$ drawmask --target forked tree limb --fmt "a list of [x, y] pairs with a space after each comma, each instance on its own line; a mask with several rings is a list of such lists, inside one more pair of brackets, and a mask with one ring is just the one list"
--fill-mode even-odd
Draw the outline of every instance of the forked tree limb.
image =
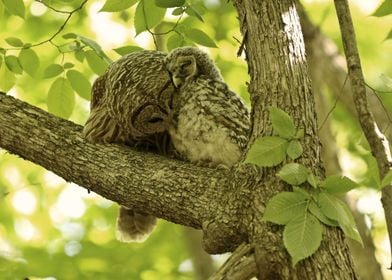
[[[347, 0], [335, 0], [335, 7], [339, 22], [342, 38], [344, 50], [346, 57], [348, 72], [350, 80], [353, 97], [356, 109], [362, 129], [369, 144], [372, 153], [377, 161], [380, 172], [382, 178], [391, 170], [392, 164], [391, 154], [389, 148], [389, 144], [386, 138], [380, 131], [369, 108], [366, 93], [366, 86], [363, 74], [356, 41], [355, 33]], [[384, 209], [390, 243], [392, 249], [392, 185], [382, 188], [382, 197], [381, 199]], [[390, 269], [392, 269], [392, 257], [391, 262]]]
[[[206, 250], [212, 253], [220, 253], [232, 250], [246, 239], [239, 227], [244, 228], [242, 221], [244, 212], [242, 201], [251, 200], [252, 192], [248, 191], [241, 192], [241, 188], [245, 189], [254, 183], [251, 169], [239, 173], [226, 170], [204, 168], [188, 163], [145, 152], [138, 151], [129, 147], [110, 144], [94, 144], [86, 142], [81, 135], [82, 127], [71, 122], [54, 116], [38, 108], [0, 92], [0, 147], [27, 160], [34, 162], [64, 178], [99, 194], [108, 199], [141, 212], [147, 212], [172, 222], [204, 230]], [[241, 194], [241, 199], [236, 198], [237, 194]], [[228, 174], [237, 174], [235, 178]], [[239, 181], [248, 183], [240, 184]]]

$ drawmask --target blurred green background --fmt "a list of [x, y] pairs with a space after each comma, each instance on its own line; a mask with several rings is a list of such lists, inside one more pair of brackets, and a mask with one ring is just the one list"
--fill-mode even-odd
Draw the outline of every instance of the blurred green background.
[[[196, 279], [191, 259], [193, 251], [188, 248], [183, 227], [161, 220], [150, 238], [142, 244], [125, 244], [115, 241], [114, 226], [118, 209], [117, 205], [74, 184], [66, 182], [51, 172], [0, 149], [0, 279], [46, 278], [57, 279]], [[71, 99], [55, 99], [55, 104], [48, 104], [48, 93], [54, 81], [59, 77], [68, 78], [64, 71], [56, 77], [49, 77], [47, 68], [55, 62], [64, 68], [79, 71], [91, 84], [97, 76], [94, 59], [86, 59], [88, 47], [82, 48], [69, 39], [64, 39], [61, 35], [71, 32], [95, 40], [112, 61], [121, 57], [114, 49], [129, 45], [149, 49], [155, 49], [151, 34], [144, 32], [135, 37], [134, 21], [136, 5], [122, 12], [99, 12], [106, 1], [89, 0], [83, 9], [74, 14], [60, 35], [53, 40], [57, 47], [48, 42], [33, 48], [39, 58], [40, 63], [35, 74], [16, 74], [7, 68], [3, 59], [0, 69], [0, 89], [24, 101], [64, 117], [83, 125], [89, 113], [89, 96], [70, 91]], [[249, 102], [246, 84], [249, 79], [244, 58], [236, 56], [241, 40], [236, 12], [231, 2], [214, 0], [188, 1], [202, 16], [204, 23], [195, 16], [184, 15], [178, 27], [182, 30], [192, 27], [201, 30], [214, 40], [218, 48], [203, 47], [215, 60], [229, 86]], [[388, 245], [379, 192], [364, 180], [369, 174], [368, 166], [357, 151], [353, 151], [352, 146], [357, 146], [361, 134], [356, 123], [346, 111], [338, 106], [330, 116], [331, 126], [337, 140], [339, 158], [345, 175], [363, 183], [363, 188], [353, 191], [359, 211], [365, 213], [377, 247], [377, 258], [384, 268], [388, 263]], [[384, 41], [392, 25], [392, 16], [380, 17], [370, 16], [381, 2], [377, 0], [351, 1], [359, 49], [367, 82], [373, 87], [385, 91], [391, 91], [392, 87], [387, 77], [392, 77], [392, 40]], [[15, 50], [4, 39], [16, 36], [25, 43], [38, 43], [46, 40], [59, 29], [68, 15], [54, 12], [38, 1], [25, 0], [25, 19], [10, 14], [0, 1], [0, 47], [7, 49], [6, 54], [18, 56], [20, 50]], [[308, 1], [303, 2], [312, 21], [341, 48], [340, 35], [332, 1]], [[181, 43], [193, 44], [192, 40], [173, 33], [157, 37], [157, 42], [161, 49], [166, 50]], [[58, 9], [70, 11], [82, 4], [80, 0], [54, 0], [44, 2]], [[172, 10], [167, 10], [165, 20], [154, 28], [154, 32], [164, 32], [172, 27], [178, 17], [171, 15]], [[392, 113], [392, 93], [379, 93], [387, 110]], [[215, 267], [222, 262], [226, 256], [213, 257]], [[336, 98], [330, 96], [327, 108], [331, 108]]]

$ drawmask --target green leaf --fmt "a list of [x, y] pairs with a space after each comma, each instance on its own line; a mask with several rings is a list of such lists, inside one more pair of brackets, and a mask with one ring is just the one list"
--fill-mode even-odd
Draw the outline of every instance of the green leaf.
[[16, 47], [22, 47], [24, 45], [23, 41], [18, 38], [14, 37], [9, 37], [4, 40], [11, 46]]
[[64, 70], [63, 66], [62, 66], [58, 64], [50, 64], [44, 71], [44, 78], [52, 78], [62, 73]]
[[78, 36], [74, 33], [67, 33], [62, 36], [64, 39], [76, 39]]
[[384, 41], [387, 40], [392, 39], [392, 29], [391, 29], [384, 40]]
[[51, 86], [47, 97], [47, 101], [48, 111], [56, 115], [65, 119], [68, 119], [71, 115], [75, 105], [75, 96], [70, 84], [66, 79], [61, 77], [57, 78]]
[[3, 61], [3, 56], [0, 56], [0, 68], [1, 68]]
[[7, 55], [9, 56], [5, 56], [5, 63], [10, 71], [11, 71], [17, 74], [22, 74], [23, 72], [23, 70], [19, 60], [18, 57], [17, 57], [13, 55]]
[[160, 8], [156, 6], [154, 0], [141, 0], [138, 5], [136, 9], [134, 23], [136, 34], [137, 35], [146, 30], [154, 27], [162, 21], [166, 13], [166, 9]]
[[162, 8], [167, 8], [180, 7], [184, 5], [185, 4], [185, 0], [155, 0], [155, 5]]
[[330, 219], [323, 214], [319, 206], [313, 201], [311, 201], [308, 208], [310, 212], [311, 213], [320, 221], [325, 224], [331, 226], [339, 226], [339, 224], [335, 221], [331, 219]]
[[255, 142], [251, 147], [246, 158], [245, 162], [252, 163], [265, 167], [266, 166], [274, 166], [279, 164], [285, 159], [286, 155], [286, 151], [288, 143], [286, 139], [274, 136], [267, 136], [259, 139], [255, 141]]
[[341, 227], [346, 236], [352, 239], [357, 241], [362, 244], [362, 241], [357, 229], [356, 228], [355, 222], [350, 211], [347, 206], [340, 200], [334, 196], [330, 194], [322, 192], [317, 197], [320, 208], [323, 214], [327, 217], [338, 222], [340, 227]]
[[142, 50], [144, 49], [138, 46], [122, 46], [124, 47], [120, 47], [113, 50], [120, 55], [122, 55], [122, 56], [133, 52]]
[[282, 192], [271, 198], [268, 202], [263, 216], [263, 220], [269, 221], [277, 224], [284, 225], [299, 216], [303, 216], [306, 211], [307, 199], [308, 197], [301, 193], [295, 192]]
[[291, 140], [287, 148], [287, 154], [290, 158], [294, 160], [301, 156], [303, 152], [303, 149], [301, 143], [297, 140]]
[[83, 62], [85, 57], [84, 51], [80, 49], [74, 52], [75, 59], [76, 58], [79, 62]]
[[100, 12], [119, 12], [129, 8], [138, 2], [140, 0], [106, 0], [106, 1], [104, 5], [99, 11]]
[[292, 119], [287, 113], [280, 109], [275, 107], [269, 107], [270, 116], [272, 124], [274, 130], [279, 136], [290, 139], [295, 137], [296, 131], [293, 120]]
[[307, 180], [308, 176], [310, 173], [309, 169], [301, 164], [295, 163], [291, 163], [284, 165], [281, 170], [277, 174], [282, 180], [291, 185], [299, 185], [303, 183]]
[[178, 16], [182, 14], [183, 14], [184, 10], [183, 8], [177, 8], [173, 10], [172, 13], [173, 16]]
[[66, 75], [72, 87], [78, 95], [87, 100], [91, 100], [91, 86], [90, 82], [81, 72], [74, 70], [69, 70]]
[[63, 65], [64, 69], [69, 69], [74, 67], [74, 64], [69, 62], [68, 62]]
[[215, 43], [207, 34], [200, 30], [196, 29], [189, 29], [184, 31], [185, 35], [185, 36], [194, 42], [200, 45], [201, 45], [212, 48], [217, 48], [217, 46]]
[[3, 92], [8, 92], [15, 84], [16, 79], [14, 74], [10, 71], [9, 70], [7, 66], [6, 68], [4, 64], [1, 68], [0, 66], [0, 90], [5, 91]]
[[29, 48], [30, 49], [22, 49], [19, 54], [19, 61], [24, 71], [30, 75], [30, 76], [34, 77], [40, 65], [40, 61], [39, 58], [33, 49]]
[[79, 35], [78, 37], [82, 43], [91, 48], [93, 49], [96, 54], [106, 62], [109, 64], [112, 63], [111, 59], [104, 53], [101, 47], [98, 43], [93, 40], [83, 36]]
[[312, 174], [314, 173], [310, 173], [308, 176], [307, 181], [309, 184], [315, 188], [317, 188], [319, 184], [320, 180], [319, 178], [314, 175]]
[[6, 9], [10, 14], [18, 16], [24, 19], [25, 13], [25, 6], [23, 0], [2, 0]]
[[180, 47], [184, 45], [185, 40], [183, 36], [177, 33], [175, 33], [169, 37], [166, 43], [167, 50], [170, 51], [176, 48]]
[[385, 0], [377, 9], [372, 15], [372, 16], [381, 17], [386, 16], [392, 14], [392, 1], [390, 0]]
[[387, 174], [386, 174], [382, 180], [381, 185], [381, 187], [384, 187], [389, 185], [392, 184], [392, 170], [389, 170]]
[[98, 75], [103, 75], [106, 70], [108, 66], [108, 64], [97, 55], [94, 51], [90, 50], [89, 50], [85, 52], [85, 56], [88, 64], [92, 70], [92, 71]]
[[204, 21], [200, 13], [197, 9], [190, 5], [187, 5], [185, 12], [190, 16], [194, 16], [195, 17], [199, 20], [204, 23]]
[[293, 190], [295, 193], [299, 193], [310, 199], [311, 197], [309, 193], [304, 189], [300, 187], [294, 186], [293, 185]]
[[284, 244], [288, 252], [292, 258], [293, 266], [295, 266], [297, 262], [306, 258], [310, 256], [316, 252], [320, 245], [322, 239], [323, 227], [320, 223], [314, 216], [307, 212], [302, 216], [289, 222], [285, 227], [283, 233], [283, 238]]
[[350, 179], [344, 176], [336, 175], [331, 175], [333, 176], [329, 176], [322, 182], [321, 183], [321, 187], [325, 188], [326, 191], [333, 194], [342, 194], [347, 192], [357, 187], [359, 185]]

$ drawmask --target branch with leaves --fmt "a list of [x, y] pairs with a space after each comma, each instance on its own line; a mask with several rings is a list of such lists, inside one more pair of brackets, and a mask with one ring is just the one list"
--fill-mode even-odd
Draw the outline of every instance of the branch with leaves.
[[[381, 177], [386, 181], [382, 189], [382, 197], [381, 199], [384, 209], [386, 221], [391, 246], [392, 248], [392, 159], [388, 142], [384, 135], [380, 132], [368, 106], [366, 91], [366, 84], [363, 75], [360, 60], [356, 43], [355, 33], [347, 0], [335, 0], [335, 6], [340, 26], [342, 37], [344, 50], [346, 55], [347, 67], [353, 93], [353, 98], [361, 126], [368, 142], [373, 155], [377, 161]], [[390, 268], [392, 270], [392, 260]]]
[[[263, 216], [263, 220], [284, 226], [283, 236], [284, 244], [292, 258], [294, 265], [299, 261], [312, 255], [320, 246], [323, 232], [322, 224], [334, 227], [339, 226], [348, 238], [362, 242], [357, 230], [350, 209], [337, 197], [359, 186], [348, 178], [337, 175], [329, 176], [323, 180], [319, 178], [307, 167], [299, 163], [290, 162], [283, 165], [276, 175], [284, 182], [291, 186], [294, 192], [282, 192], [276, 195], [269, 200]], [[250, 149], [248, 158], [244, 161], [256, 164], [262, 167], [270, 167], [279, 165], [284, 162], [296, 160], [301, 157], [303, 150], [300, 140], [304, 137], [303, 130], [296, 129], [292, 118], [284, 111], [274, 107], [269, 107], [270, 116], [275, 135], [262, 137], [256, 141]], [[392, 178], [385, 178], [391, 181]]]

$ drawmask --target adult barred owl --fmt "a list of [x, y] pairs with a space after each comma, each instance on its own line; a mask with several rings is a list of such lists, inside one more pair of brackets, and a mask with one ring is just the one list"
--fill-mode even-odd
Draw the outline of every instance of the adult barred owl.
[[222, 79], [219, 71], [206, 53], [197, 48], [191, 47], [184, 47], [173, 50], [165, 59], [165, 65], [171, 76], [174, 84], [178, 90], [173, 97], [174, 120], [169, 127], [169, 133], [175, 149], [184, 158], [199, 165], [229, 167], [238, 162], [247, 145], [250, 126], [249, 112], [240, 97], [229, 89]]
[[[174, 90], [169, 74], [164, 67], [163, 60], [167, 54], [157, 51], [138, 51], [123, 57], [111, 64], [105, 73], [97, 79], [93, 86], [89, 117], [82, 133], [87, 140], [94, 142], [117, 143], [140, 147], [149, 150], [155, 150], [161, 153], [169, 153], [170, 142], [167, 133], [168, 124], [167, 119], [167, 109], [170, 103]], [[117, 222], [116, 238], [123, 242], [138, 241], [143, 241], [153, 229], [156, 223], [156, 218], [146, 213], [137, 213], [130, 209], [121, 206]]]

